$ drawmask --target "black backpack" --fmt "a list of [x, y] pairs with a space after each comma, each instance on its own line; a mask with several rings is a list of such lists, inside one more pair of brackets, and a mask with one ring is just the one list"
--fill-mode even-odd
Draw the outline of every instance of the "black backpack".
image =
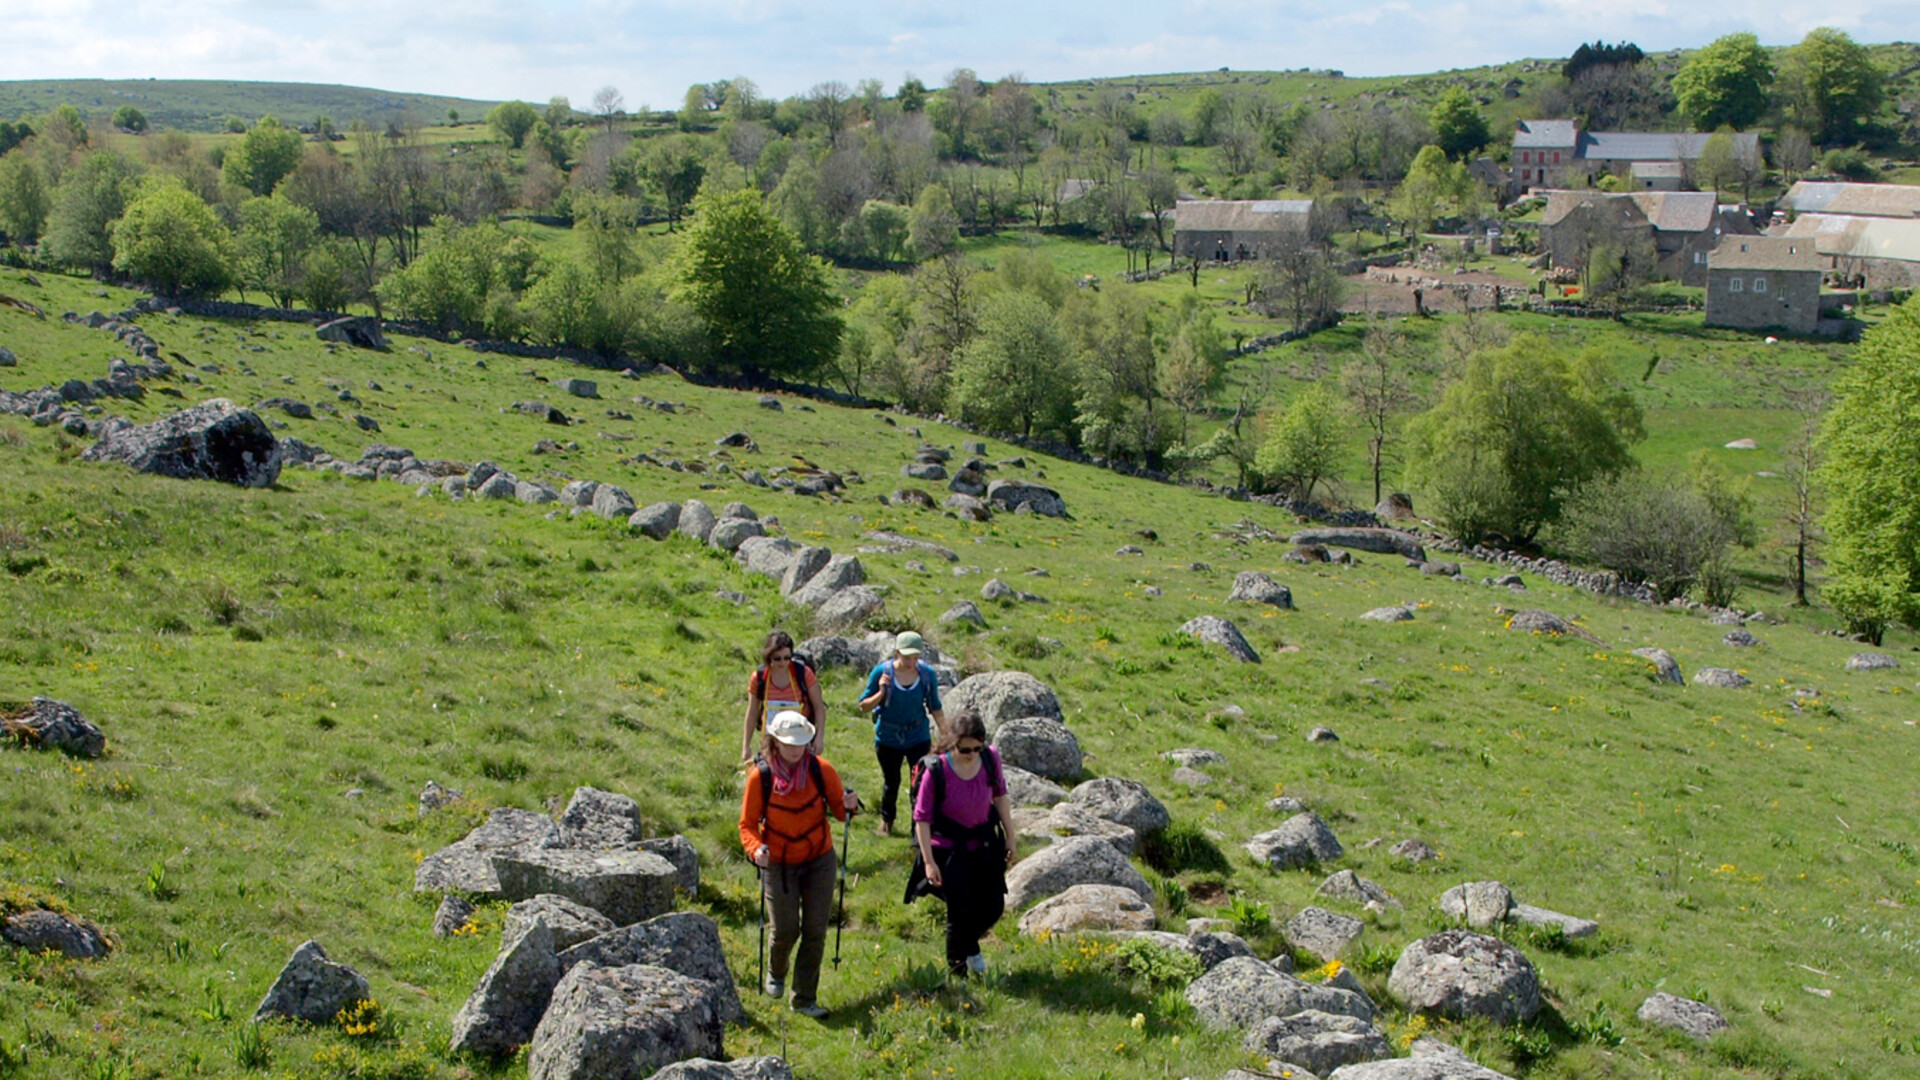
[[[945, 769], [938, 767], [946, 754], [930, 754], [917, 761], [912, 767], [908, 789], [908, 807], [916, 805], [922, 783], [930, 773], [934, 786], [934, 802], [937, 816], [939, 808], [944, 804], [945, 788]], [[1004, 782], [998, 752], [990, 746], [982, 749], [983, 767], [990, 767], [989, 788], [1003, 786]]]

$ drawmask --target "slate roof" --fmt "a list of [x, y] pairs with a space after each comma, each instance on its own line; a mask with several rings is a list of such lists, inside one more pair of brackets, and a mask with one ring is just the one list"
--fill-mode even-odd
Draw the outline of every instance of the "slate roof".
[[1808, 271], [1820, 274], [1823, 268], [1814, 246], [1803, 239], [1787, 237], [1729, 237], [1710, 253], [1709, 270], [1759, 270], [1789, 272]]
[[1716, 192], [1635, 192], [1625, 196], [1632, 199], [1657, 230], [1665, 232], [1701, 232], [1711, 227], [1718, 206]]
[[1650, 224], [1644, 212], [1630, 196], [1589, 190], [1551, 190], [1547, 193], [1547, 204], [1542, 214], [1542, 227], [1551, 227], [1559, 224], [1580, 207], [1591, 207], [1613, 215], [1613, 225], [1621, 228], [1646, 226]]
[[1684, 176], [1685, 168], [1681, 161], [1634, 161], [1631, 167], [1631, 175], [1635, 178], [1655, 179], [1660, 178], [1679, 178]]
[[1799, 213], [1826, 213], [1875, 217], [1906, 218], [1920, 216], [1920, 187], [1906, 185], [1800, 181], [1794, 184], [1782, 199], [1783, 205]]
[[1831, 214], [1803, 214], [1788, 227], [1783, 235], [1798, 239], [1811, 238], [1820, 254], [1844, 258], [1868, 258], [1920, 263], [1920, 219], [1912, 220]]
[[1511, 145], [1516, 149], [1562, 149], [1575, 146], [1578, 136], [1577, 124], [1571, 120], [1521, 120], [1516, 123], [1516, 131]]
[[1313, 200], [1202, 200], [1177, 202], [1174, 213], [1176, 229], [1180, 231], [1247, 231], [1254, 232], [1304, 228], [1313, 208]]

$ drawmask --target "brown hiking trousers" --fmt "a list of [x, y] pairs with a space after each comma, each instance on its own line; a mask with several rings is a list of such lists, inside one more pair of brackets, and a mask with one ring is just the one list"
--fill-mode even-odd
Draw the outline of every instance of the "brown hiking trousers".
[[838, 856], [830, 848], [825, 854], [809, 862], [791, 865], [775, 863], [761, 871], [774, 926], [768, 975], [776, 979], [786, 979], [789, 966], [789, 955], [798, 942], [791, 983], [792, 1003], [796, 1008], [815, 1004], [822, 959], [831, 918]]

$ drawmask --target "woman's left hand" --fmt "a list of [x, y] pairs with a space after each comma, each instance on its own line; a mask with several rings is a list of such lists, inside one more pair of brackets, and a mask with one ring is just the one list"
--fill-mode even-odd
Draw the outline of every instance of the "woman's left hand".
[[1008, 867], [1014, 866], [1018, 861], [1020, 856], [1016, 845], [1009, 843], [1007, 847], [1006, 856], [1006, 862]]
[[857, 795], [851, 788], [844, 791], [843, 806], [847, 813], [852, 814], [857, 812], [859, 808], [859, 800]]

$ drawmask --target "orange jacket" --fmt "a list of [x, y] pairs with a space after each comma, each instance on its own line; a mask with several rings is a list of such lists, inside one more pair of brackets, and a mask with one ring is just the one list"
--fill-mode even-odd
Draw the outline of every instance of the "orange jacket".
[[770, 805], [763, 804], [759, 766], [748, 770], [738, 832], [749, 859], [763, 843], [769, 848], [770, 863], [792, 865], [807, 863], [831, 851], [834, 845], [826, 813], [845, 821], [844, 788], [835, 768], [824, 758], [817, 758], [827, 798], [824, 805], [810, 775], [804, 790], [771, 796]]

